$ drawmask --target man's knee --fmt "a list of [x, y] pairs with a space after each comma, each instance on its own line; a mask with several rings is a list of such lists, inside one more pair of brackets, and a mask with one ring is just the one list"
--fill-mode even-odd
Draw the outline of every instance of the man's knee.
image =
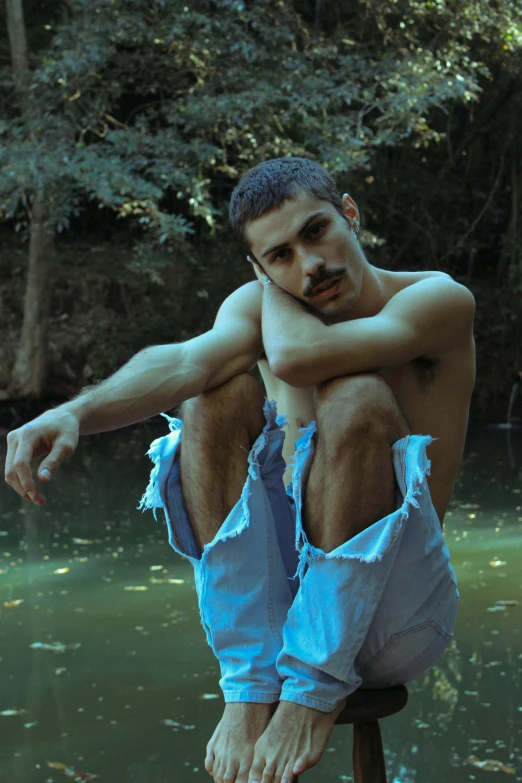
[[362, 373], [355, 375], [338, 377], [319, 384], [314, 391], [318, 428], [327, 429], [330, 437], [342, 437], [348, 434], [353, 435], [356, 430], [362, 437], [387, 433], [392, 441], [408, 434], [409, 429], [393, 392], [384, 379], [376, 373]]
[[213, 421], [220, 424], [230, 418], [239, 423], [245, 420], [249, 422], [254, 419], [256, 424], [263, 419], [263, 404], [264, 400], [263, 389], [256, 379], [248, 373], [241, 373], [222, 384], [185, 401], [181, 406], [181, 417], [184, 422], [199, 421]]

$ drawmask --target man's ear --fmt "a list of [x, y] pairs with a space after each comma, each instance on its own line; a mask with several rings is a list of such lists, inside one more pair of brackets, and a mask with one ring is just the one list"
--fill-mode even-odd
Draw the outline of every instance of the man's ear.
[[360, 217], [359, 212], [357, 205], [353, 199], [348, 195], [350, 194], [344, 193], [342, 199], [342, 203], [344, 211], [351, 225], [355, 224], [359, 225], [360, 221]]

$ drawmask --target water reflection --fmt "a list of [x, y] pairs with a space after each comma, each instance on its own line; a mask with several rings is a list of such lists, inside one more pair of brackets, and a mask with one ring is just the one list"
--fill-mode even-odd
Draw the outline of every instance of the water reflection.
[[[203, 768], [205, 747], [222, 713], [217, 666], [201, 630], [191, 567], [168, 547], [164, 525], [135, 510], [148, 479], [150, 463], [144, 455], [151, 441], [165, 431], [162, 423], [83, 439], [77, 452], [48, 489], [48, 505], [41, 510], [28, 505], [4, 487], [0, 515], [0, 661], [2, 676], [0, 707], [0, 779], [28, 783], [72, 780], [131, 781], [153, 783], [211, 780]], [[522, 781], [522, 645], [520, 635], [522, 604], [522, 436], [514, 431], [509, 454], [502, 432], [480, 427], [470, 429], [463, 468], [444, 526], [462, 594], [455, 639], [438, 664], [409, 687], [410, 701], [405, 711], [381, 722], [389, 779], [398, 783], [480, 780], [496, 770]], [[309, 783], [327, 780], [351, 780], [351, 728], [337, 726], [320, 764], [302, 777]]]

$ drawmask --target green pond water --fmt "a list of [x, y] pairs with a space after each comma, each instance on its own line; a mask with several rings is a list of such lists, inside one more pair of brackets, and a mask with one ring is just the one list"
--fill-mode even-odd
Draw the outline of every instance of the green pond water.
[[[45, 490], [47, 505], [40, 510], [19, 499], [5, 484], [0, 493], [0, 782], [49, 783], [99, 776], [100, 783], [197, 783], [211, 780], [203, 766], [206, 745], [224, 709], [218, 687], [218, 667], [201, 629], [191, 566], [169, 547], [161, 512], [156, 523], [150, 511], [143, 514], [136, 509], [149, 477], [152, 464], [145, 453], [152, 439], [168, 432], [166, 425], [151, 423], [81, 439], [77, 452]], [[437, 665], [409, 686], [409, 705], [400, 713], [381, 722], [389, 783], [455, 783], [469, 780], [522, 781], [522, 589], [522, 428], [509, 431], [471, 424], [464, 460], [444, 530], [460, 585], [461, 601], [454, 640]], [[320, 763], [301, 777], [303, 783], [352, 780], [351, 726], [336, 727]]]

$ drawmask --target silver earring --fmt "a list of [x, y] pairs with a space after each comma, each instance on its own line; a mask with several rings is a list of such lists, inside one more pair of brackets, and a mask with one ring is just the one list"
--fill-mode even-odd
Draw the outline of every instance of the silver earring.
[[273, 284], [273, 281], [267, 276], [265, 276], [264, 281], [267, 284]]

